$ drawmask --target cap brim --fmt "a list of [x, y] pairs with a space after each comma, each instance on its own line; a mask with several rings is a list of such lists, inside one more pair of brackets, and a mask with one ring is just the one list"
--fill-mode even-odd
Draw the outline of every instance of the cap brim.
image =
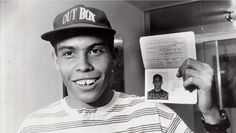
[[101, 26], [85, 24], [81, 25], [81, 24], [79, 25], [72, 25], [65, 27], [56, 29], [45, 33], [41, 35], [41, 37], [43, 40], [50, 41], [57, 39], [59, 36], [63, 36], [63, 34], [74, 33], [83, 34], [83, 32], [92, 32], [96, 33], [97, 32], [106, 34], [110, 34], [114, 35], [116, 32], [116, 31], [110, 28], [108, 28]]

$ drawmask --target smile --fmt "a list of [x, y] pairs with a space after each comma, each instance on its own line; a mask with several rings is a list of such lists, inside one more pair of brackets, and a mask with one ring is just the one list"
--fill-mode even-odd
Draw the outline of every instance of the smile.
[[93, 85], [98, 79], [99, 78], [93, 78], [89, 79], [85, 79], [79, 80], [75, 82], [76, 84], [82, 87], [89, 86]]

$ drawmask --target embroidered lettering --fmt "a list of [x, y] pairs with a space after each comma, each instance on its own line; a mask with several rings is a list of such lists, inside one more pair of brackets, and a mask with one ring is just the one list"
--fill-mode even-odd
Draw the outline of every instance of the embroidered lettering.
[[74, 8], [64, 14], [62, 21], [62, 24], [64, 24], [71, 21], [76, 19], [76, 16], [77, 8]]
[[83, 20], [84, 19], [88, 21], [92, 21], [95, 22], [95, 14], [88, 10], [82, 7], [80, 7], [80, 15], [79, 19]]

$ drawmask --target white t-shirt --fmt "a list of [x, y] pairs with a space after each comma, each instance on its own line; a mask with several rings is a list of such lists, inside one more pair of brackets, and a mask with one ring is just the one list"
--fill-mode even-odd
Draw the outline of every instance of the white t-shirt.
[[95, 109], [74, 109], [69, 107], [66, 102], [66, 98], [60, 100], [46, 107], [27, 116], [18, 132], [19, 133], [148, 133], [187, 133], [192, 132], [178, 115], [172, 110], [163, 104], [146, 102], [144, 97], [139, 97], [118, 92], [115, 92], [112, 99], [106, 106]]

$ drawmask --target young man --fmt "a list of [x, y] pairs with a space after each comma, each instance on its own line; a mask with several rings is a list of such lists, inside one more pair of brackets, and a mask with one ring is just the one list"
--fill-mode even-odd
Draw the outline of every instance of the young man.
[[[143, 97], [132, 96], [113, 91], [109, 85], [111, 73], [111, 69], [113, 58], [113, 42], [115, 31], [111, 27], [104, 12], [97, 9], [81, 5], [77, 5], [58, 15], [54, 20], [54, 30], [47, 32], [40, 37], [45, 40], [50, 41], [55, 50], [55, 60], [56, 68], [60, 73], [68, 92], [68, 96], [46, 107], [27, 116], [18, 133], [79, 133], [99, 133], [144, 132], [150, 132], [161, 133], [168, 132], [175, 133], [192, 132], [177, 114], [172, 110], [162, 104], [154, 103], [146, 103]], [[211, 89], [213, 77], [213, 69], [208, 65], [188, 58], [179, 69], [177, 76], [183, 78], [186, 89], [190, 86], [196, 86], [198, 89], [199, 99], [198, 104], [206, 123], [214, 128], [215, 124], [222, 123], [221, 115], [218, 109], [212, 104], [211, 93]], [[224, 131], [228, 127], [220, 128]]]
[[168, 92], [166, 92], [166, 91], [162, 89], [163, 79], [161, 75], [159, 74], [155, 74], [153, 77], [153, 81], [154, 89], [153, 89], [148, 92], [148, 97], [146, 98], [151, 99], [157, 99], [164, 100], [168, 100]]

